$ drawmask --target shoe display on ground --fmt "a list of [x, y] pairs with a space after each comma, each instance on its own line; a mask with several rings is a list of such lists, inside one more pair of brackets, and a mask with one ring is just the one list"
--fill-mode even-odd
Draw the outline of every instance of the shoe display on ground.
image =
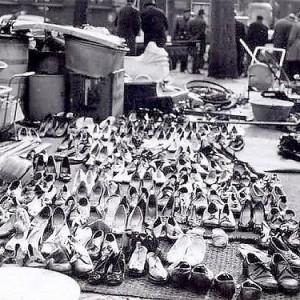
[[211, 287], [213, 283], [214, 275], [212, 271], [206, 266], [203, 264], [198, 264], [193, 267], [191, 271], [190, 282], [191, 285], [197, 292], [202, 293], [206, 293]]
[[298, 292], [300, 287], [299, 282], [297, 277], [293, 272], [289, 263], [280, 253], [275, 253], [272, 257], [271, 263], [270, 264], [270, 268], [272, 273], [277, 281], [278, 281], [279, 287], [284, 292], [290, 294], [294, 294]]
[[278, 289], [278, 283], [277, 281], [272, 274], [270, 269], [265, 262], [260, 259], [256, 254], [250, 252], [246, 256], [243, 261], [243, 273], [244, 275], [255, 283], [259, 285], [263, 290], [270, 292], [276, 293]]
[[276, 237], [272, 237], [271, 236], [268, 250], [268, 254], [271, 255], [277, 253], [281, 254], [288, 262], [292, 268], [293, 269], [299, 271], [300, 269], [300, 257], [293, 252], [282, 240], [282, 239]]
[[151, 252], [150, 251], [147, 255], [147, 260], [149, 268], [149, 280], [154, 283], [157, 284], [163, 284], [167, 281], [168, 277], [168, 273], [166, 269], [164, 268], [160, 259], [155, 253]]
[[262, 293], [262, 289], [259, 285], [248, 279], [246, 281], [242, 282], [240, 288], [239, 293], [237, 297], [238, 300], [259, 300], [261, 297]]
[[148, 251], [146, 247], [141, 245], [141, 242], [137, 242], [136, 245], [135, 249], [128, 263], [128, 270], [130, 275], [133, 276], [140, 276], [144, 275], [145, 271], [145, 266], [147, 258], [147, 253]]
[[214, 287], [219, 294], [220, 292], [220, 295], [224, 296], [227, 298], [231, 299], [235, 293], [236, 287], [236, 285], [233, 277], [231, 274], [224, 272], [220, 272], [222, 273], [217, 274], [214, 279]]

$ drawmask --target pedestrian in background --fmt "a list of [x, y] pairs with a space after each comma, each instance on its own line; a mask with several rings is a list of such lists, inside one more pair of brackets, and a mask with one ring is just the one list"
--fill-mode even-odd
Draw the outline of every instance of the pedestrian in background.
[[296, 17], [294, 14], [290, 14], [284, 18], [278, 20], [275, 24], [274, 28], [273, 41], [274, 47], [279, 48], [287, 49], [287, 46], [290, 32], [293, 25], [296, 21]]
[[297, 16], [297, 22], [293, 24], [292, 28], [291, 29], [288, 41], [287, 49], [287, 53], [286, 57], [288, 74], [291, 80], [292, 78], [293, 80], [293, 76], [297, 74], [300, 74], [300, 23], [299, 21], [300, 17], [300, 13], [298, 13]]
[[141, 23], [139, 11], [134, 7], [134, 0], [127, 0], [127, 4], [121, 8], [116, 17], [115, 24], [117, 31], [117, 35], [125, 39], [127, 45], [130, 50], [127, 54], [129, 56], [136, 56], [136, 37], [139, 33], [141, 27]]
[[[292, 13], [290, 14], [284, 18], [280, 19], [276, 22], [274, 27], [273, 42], [275, 48], [281, 48], [287, 50], [289, 36], [293, 25], [296, 21], [296, 16]], [[289, 68], [286, 59], [285, 60], [283, 66], [284, 69], [289, 76]], [[281, 56], [279, 52], [275, 52], [274, 55], [277, 61], [277, 63], [281, 62], [279, 61]]]
[[254, 51], [256, 47], [260, 46], [264, 46], [268, 41], [268, 27], [263, 24], [263, 17], [259, 15], [256, 20], [255, 22], [251, 23], [248, 29], [247, 38], [246, 38], [248, 46], [252, 52]]
[[[190, 19], [190, 10], [188, 9], [189, 10], [185, 10], [183, 15], [178, 15], [175, 20], [175, 24], [173, 28], [174, 28], [172, 36], [172, 41], [175, 45], [177, 41], [179, 41], [183, 42], [189, 40], [188, 27], [188, 22]], [[184, 73], [187, 68], [188, 57], [188, 53], [183, 51], [181, 53], [179, 49], [178, 53], [175, 53], [171, 58], [172, 65], [172, 69], [176, 69], [177, 63], [179, 60], [180, 62], [180, 71]], [[182, 49], [184, 49], [184, 45], [182, 43]]]
[[156, 43], [158, 47], [165, 47], [167, 39], [166, 33], [168, 29], [168, 23], [167, 18], [164, 12], [160, 9], [156, 7], [155, 0], [149, 0], [145, 2], [143, 10], [141, 12], [141, 27], [144, 33], [144, 44], [145, 48], [151, 40]]
[[190, 38], [190, 54], [192, 58], [193, 61], [192, 66], [192, 73], [195, 74], [200, 74], [200, 70], [199, 69], [203, 67], [204, 63], [204, 56], [206, 49], [206, 29], [207, 25], [204, 19], [204, 17], [205, 13], [203, 9], [200, 9], [196, 17], [192, 19], [189, 20], [188, 25], [188, 31]]
[[87, 24], [87, 16], [88, 4], [88, 0], [75, 0], [74, 9], [74, 13], [73, 26], [76, 27], [81, 27], [85, 24]]
[[245, 55], [244, 49], [240, 41], [241, 38], [244, 42], [246, 38], [246, 31], [245, 26], [241, 21], [237, 20], [235, 20], [236, 36], [236, 41], [237, 57], [237, 61], [238, 75], [240, 76], [243, 74], [244, 70], [244, 53]]

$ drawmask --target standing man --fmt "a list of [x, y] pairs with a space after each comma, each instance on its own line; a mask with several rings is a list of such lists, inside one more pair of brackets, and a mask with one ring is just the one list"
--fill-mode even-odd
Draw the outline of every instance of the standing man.
[[292, 28], [289, 35], [287, 49], [286, 59], [288, 67], [288, 69], [287, 67], [289, 77], [292, 81], [294, 75], [299, 74], [300, 74], [300, 13], [298, 13], [297, 16], [297, 22], [293, 24]]
[[[191, 43], [190, 44], [190, 53], [192, 57], [193, 61], [192, 72], [194, 74], [200, 74], [200, 73], [199, 69], [203, 67], [204, 63], [204, 56], [206, 49], [206, 32], [205, 34], [207, 24], [206, 23], [204, 19], [204, 15], [205, 13], [203, 9], [200, 9], [197, 16], [189, 21], [188, 24], [188, 31], [190, 38]], [[199, 46], [196, 45], [199, 44]]]
[[75, 0], [74, 11], [73, 27], [81, 27], [85, 24], [87, 24], [87, 16], [88, 4], [88, 0]]
[[244, 49], [240, 41], [241, 38], [244, 42], [246, 38], [246, 31], [245, 26], [241, 21], [237, 20], [235, 20], [236, 36], [236, 41], [237, 57], [237, 61], [238, 75], [241, 76], [244, 70]]
[[[185, 10], [183, 15], [182, 16], [180, 15], [176, 17], [173, 34], [172, 35], [172, 42], [181, 41], [185, 41], [189, 40], [188, 27], [188, 22], [190, 18], [190, 10]], [[180, 62], [180, 71], [183, 72], [185, 71], [187, 67], [188, 57], [188, 53], [184, 53], [182, 54], [176, 54], [171, 58], [172, 62], [172, 69], [176, 69], [176, 66], [179, 59]]]
[[144, 33], [144, 45], [146, 49], [146, 47], [150, 41], [156, 42], [158, 47], [164, 47], [167, 40], [166, 36], [166, 32], [168, 29], [168, 23], [167, 18], [164, 12], [160, 9], [156, 7], [155, 0], [148, 0], [144, 5], [144, 7], [141, 13], [141, 26]]
[[259, 46], [264, 46], [268, 41], [268, 27], [263, 24], [263, 17], [259, 15], [256, 20], [256, 21], [250, 24], [248, 31], [247, 38], [247, 42], [250, 49], [253, 52], [256, 47]]
[[125, 39], [128, 47], [131, 50], [126, 55], [132, 56], [136, 56], [136, 37], [139, 33], [141, 25], [140, 16], [139, 12], [134, 6], [134, 0], [127, 0], [127, 4], [121, 8], [119, 12], [115, 21], [115, 25], [117, 29], [117, 35]]

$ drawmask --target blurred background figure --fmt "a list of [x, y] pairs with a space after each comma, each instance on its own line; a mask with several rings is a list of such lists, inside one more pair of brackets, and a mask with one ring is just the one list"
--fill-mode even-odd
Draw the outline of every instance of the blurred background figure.
[[149, 0], [145, 2], [143, 10], [141, 12], [141, 26], [144, 33], [144, 47], [146, 47], [150, 41], [156, 42], [158, 47], [164, 47], [166, 43], [167, 39], [166, 33], [168, 29], [168, 23], [167, 18], [165, 14], [161, 9], [157, 8], [154, 0]]
[[287, 47], [290, 32], [293, 25], [296, 21], [296, 16], [293, 14], [289, 14], [287, 17], [280, 19], [275, 23], [273, 37], [273, 41], [274, 47], [278, 48], [282, 48], [286, 49]]
[[122, 7], [118, 13], [115, 21], [115, 25], [117, 30], [117, 35], [125, 39], [128, 47], [131, 50], [126, 55], [132, 56], [136, 56], [136, 37], [139, 33], [141, 27], [141, 23], [139, 11], [134, 7], [134, 0], [127, 0], [127, 4]]
[[[185, 10], [183, 15], [178, 15], [175, 20], [175, 24], [173, 28], [174, 28], [172, 36], [172, 42], [181, 41], [185, 41], [189, 40], [188, 29], [188, 21], [191, 19], [190, 10]], [[187, 68], [188, 57], [188, 53], [184, 53], [175, 54], [171, 59], [172, 66], [171, 67], [172, 69], [176, 69], [177, 63], [179, 60], [180, 64], [180, 72], [184, 72]]]
[[287, 60], [287, 68], [288, 74], [290, 79], [293, 79], [293, 75], [300, 74], [300, 24], [299, 20], [300, 16], [300, 11], [297, 15], [297, 22], [293, 24], [290, 33], [288, 40], [287, 49], [286, 62]]
[[236, 35], [236, 39], [237, 57], [237, 61], [238, 75], [240, 76], [243, 74], [244, 70], [244, 53], [245, 55], [244, 49], [240, 41], [241, 38], [244, 42], [246, 38], [246, 29], [244, 24], [240, 21], [236, 19], [235, 21]]
[[193, 61], [192, 66], [192, 73], [195, 74], [200, 74], [200, 70], [199, 69], [203, 67], [204, 63], [204, 56], [206, 48], [206, 29], [207, 25], [204, 19], [204, 17], [205, 13], [203, 9], [200, 9], [196, 17], [192, 19], [189, 20], [188, 25], [188, 33], [190, 37], [190, 54], [192, 58]]
[[82, 27], [83, 25], [88, 23], [87, 20], [87, 14], [88, 4], [88, 0], [75, 0], [74, 11], [73, 27]]
[[263, 24], [263, 17], [259, 15], [258, 17], [257, 15], [256, 21], [250, 24], [248, 29], [247, 38], [246, 38], [248, 46], [252, 52], [253, 52], [256, 47], [259, 46], [264, 46], [268, 41], [268, 27]]
[[[274, 47], [278, 48], [282, 48], [286, 50], [287, 50], [288, 41], [290, 33], [291, 30], [293, 25], [296, 21], [296, 15], [292, 13], [290, 14], [284, 18], [280, 19], [275, 23], [273, 37], [273, 41]], [[284, 61], [283, 68], [289, 76], [289, 72], [286, 60]], [[274, 56], [276, 59], [278, 63], [280, 59], [280, 56], [278, 52], [274, 52]]]

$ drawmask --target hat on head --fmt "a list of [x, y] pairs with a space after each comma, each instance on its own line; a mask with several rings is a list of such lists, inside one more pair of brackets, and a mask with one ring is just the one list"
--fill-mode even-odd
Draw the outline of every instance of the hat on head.
[[151, 5], [155, 5], [155, 0], [145, 0], [144, 5], [144, 7]]

